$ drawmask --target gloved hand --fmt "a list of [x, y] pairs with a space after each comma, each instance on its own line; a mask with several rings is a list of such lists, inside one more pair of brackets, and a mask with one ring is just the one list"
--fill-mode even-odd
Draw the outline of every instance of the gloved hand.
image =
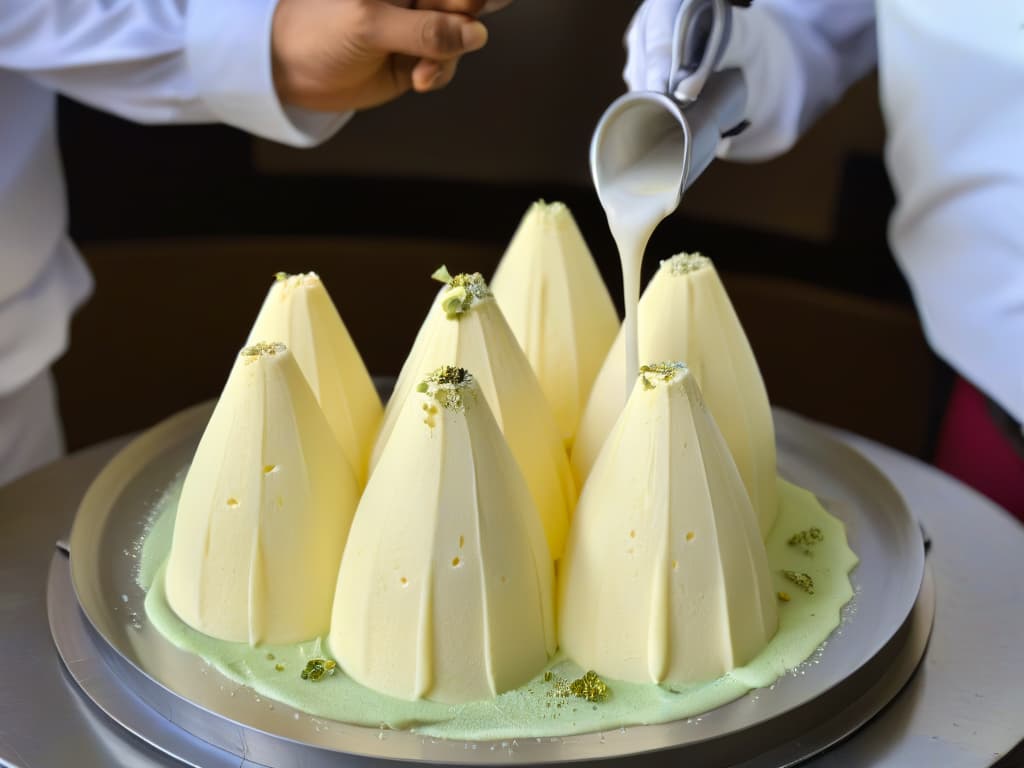
[[[643, 90], [668, 93], [671, 80], [679, 73], [671, 72], [674, 42], [673, 37], [676, 20], [682, 8], [694, 0], [646, 0], [636, 12], [626, 32], [627, 60], [624, 72], [624, 78], [630, 90]], [[729, 52], [735, 47], [730, 44], [716, 68], [720, 69], [739, 64]], [[729, 0], [733, 6], [750, 6], [750, 0]], [[734, 36], [738, 15], [733, 14]]]
[[421, 92], [439, 89], [451, 81], [460, 56], [482, 48], [487, 42], [487, 29], [473, 17], [485, 8], [485, 0], [421, 0], [417, 3], [379, 0], [280, 0], [273, 20], [272, 49], [274, 84], [283, 103], [314, 110], [335, 112], [372, 107], [393, 99], [411, 89]]
[[685, 0], [647, 0], [638, 9], [630, 22], [626, 35], [627, 58], [624, 73], [626, 84], [631, 91], [646, 91], [667, 92], [671, 74], [672, 48], [675, 20]]

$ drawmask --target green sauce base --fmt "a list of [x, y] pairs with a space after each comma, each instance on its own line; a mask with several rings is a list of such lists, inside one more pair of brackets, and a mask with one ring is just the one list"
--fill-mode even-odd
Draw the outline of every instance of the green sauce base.
[[[167, 604], [162, 571], [170, 546], [181, 482], [180, 478], [159, 502], [143, 546], [139, 566], [139, 585], [146, 591], [145, 610], [152, 625], [173, 644], [200, 657], [226, 677], [268, 698], [319, 718], [376, 728], [409, 729], [427, 736], [472, 741], [496, 739], [555, 737], [691, 718], [739, 698], [752, 689], [770, 687], [779, 677], [808, 660], [840, 623], [842, 608], [854, 595], [848, 575], [859, 561], [848, 545], [844, 524], [824, 509], [812, 494], [779, 478], [779, 517], [766, 543], [776, 589], [790, 598], [779, 602], [779, 628], [777, 634], [754, 660], [714, 681], [687, 686], [636, 684], [607, 679], [611, 694], [600, 703], [555, 696], [553, 681], [544, 682], [545, 671], [570, 681], [585, 672], [560, 653], [530, 683], [490, 700], [454, 705], [425, 701], [403, 701], [377, 693], [349, 679], [341, 669], [317, 682], [302, 680], [300, 674], [310, 659], [331, 657], [325, 637], [294, 645], [263, 645], [256, 647], [213, 639], [184, 624]], [[813, 528], [821, 529], [822, 540], [809, 549], [788, 544], [793, 534]], [[786, 571], [807, 574], [813, 579], [813, 594], [807, 593], [782, 574]]]

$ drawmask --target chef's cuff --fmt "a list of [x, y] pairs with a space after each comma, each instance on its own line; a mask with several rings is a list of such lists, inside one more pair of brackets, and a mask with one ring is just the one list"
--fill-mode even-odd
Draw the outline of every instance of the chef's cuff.
[[340, 129], [353, 113], [322, 113], [283, 105], [277, 95], [273, 81], [271, 45], [272, 23], [278, 0], [203, 0], [189, 3], [186, 47], [188, 63], [202, 99], [213, 114], [223, 122], [261, 137], [293, 146], [308, 147], [324, 141]]

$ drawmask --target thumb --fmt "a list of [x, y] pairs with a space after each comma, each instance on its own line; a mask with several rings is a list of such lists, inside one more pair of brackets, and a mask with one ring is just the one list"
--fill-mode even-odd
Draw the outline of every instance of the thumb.
[[486, 27], [481, 23], [464, 15], [431, 10], [407, 9], [384, 2], [379, 2], [375, 6], [366, 34], [368, 44], [383, 53], [395, 53], [438, 61], [444, 61], [481, 48], [486, 44], [488, 35]]

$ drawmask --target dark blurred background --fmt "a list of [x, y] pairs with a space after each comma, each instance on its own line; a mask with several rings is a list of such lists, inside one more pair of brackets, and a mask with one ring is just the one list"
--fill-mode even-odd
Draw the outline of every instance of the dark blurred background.
[[[618, 304], [621, 285], [616, 253], [588, 176], [587, 151], [591, 132], [602, 110], [622, 91], [622, 35], [636, 2], [578, 0], [544, 3], [521, 0], [491, 19], [491, 42], [484, 51], [466, 58], [454, 83], [442, 93], [407, 98], [357, 117], [330, 142], [314, 150], [287, 149], [221, 126], [147, 127], [133, 125], [66, 101], [61, 104], [61, 134], [72, 214], [71, 231], [97, 276], [96, 294], [75, 320], [71, 350], [57, 367], [70, 449], [147, 426], [183, 407], [217, 394], [275, 272], [315, 270], [323, 276], [372, 373], [397, 373], [434, 291], [427, 276], [439, 264], [491, 274], [523, 212], [537, 197], [569, 203]], [[928, 457], [949, 375], [927, 348], [905, 284], [886, 246], [886, 220], [894, 201], [881, 160], [883, 133], [873, 77], [866, 79], [816, 125], [795, 150], [775, 161], [757, 165], [715, 164], [687, 194], [679, 213], [661, 226], [648, 251], [647, 276], [661, 259], [681, 250], [701, 250], [716, 261], [758, 356], [773, 403], [857, 431], [917, 455]]]

